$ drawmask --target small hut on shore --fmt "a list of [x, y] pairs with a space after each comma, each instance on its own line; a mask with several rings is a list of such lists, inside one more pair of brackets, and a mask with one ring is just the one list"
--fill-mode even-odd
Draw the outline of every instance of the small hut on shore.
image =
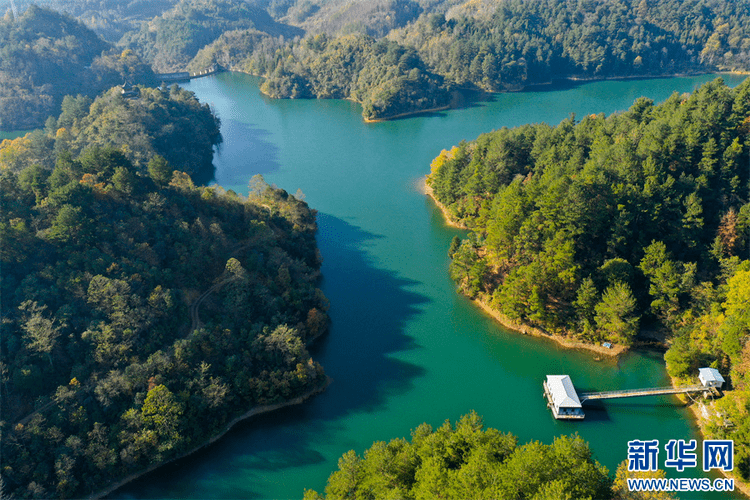
[[699, 379], [701, 383], [705, 387], [715, 387], [721, 389], [725, 381], [725, 380], [719, 372], [719, 371], [713, 368], [699, 368]]

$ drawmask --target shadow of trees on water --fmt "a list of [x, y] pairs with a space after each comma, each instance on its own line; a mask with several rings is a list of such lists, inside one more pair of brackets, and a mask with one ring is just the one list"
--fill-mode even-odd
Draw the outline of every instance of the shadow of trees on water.
[[[265, 174], [274, 172], [280, 168], [279, 153], [279, 147], [271, 141], [271, 133], [264, 129], [232, 119], [223, 119], [221, 127], [223, 136], [243, 139], [223, 142], [217, 145], [214, 157], [214, 167], [210, 177], [206, 178], [206, 173], [201, 173], [198, 179], [194, 179], [197, 184], [206, 184], [215, 179], [220, 185], [241, 185], [246, 183], [248, 169], [254, 173]], [[220, 172], [220, 179], [215, 177], [216, 171]]]

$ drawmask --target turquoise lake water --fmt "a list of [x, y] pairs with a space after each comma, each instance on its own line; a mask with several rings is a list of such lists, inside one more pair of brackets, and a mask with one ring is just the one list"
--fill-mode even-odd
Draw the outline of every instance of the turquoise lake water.
[[[117, 492], [118, 497], [164, 498], [300, 498], [305, 487], [322, 491], [340, 456], [351, 448], [362, 454], [374, 441], [406, 436], [423, 421], [436, 426], [476, 409], [487, 425], [516, 434], [522, 442], [533, 440], [549, 442], [557, 435], [576, 432], [589, 441], [597, 459], [613, 471], [627, 456], [627, 441], [635, 439], [700, 439], [686, 409], [671, 397], [620, 400], [589, 408], [584, 422], [554, 421], [541, 394], [545, 374], [569, 374], [580, 390], [650, 387], [668, 384], [660, 352], [629, 353], [618, 361], [596, 361], [591, 353], [560, 349], [549, 341], [507, 332], [468, 300], [458, 295], [448, 275], [447, 245], [458, 231], [446, 226], [439, 210], [419, 190], [418, 185], [439, 151], [497, 128], [544, 121], [555, 125], [568, 116], [624, 110], [638, 97], [646, 96], [660, 102], [674, 92], [688, 92], [715, 76], [567, 84], [528, 92], [499, 94], [461, 109], [381, 123], [364, 124], [359, 105], [347, 101], [271, 100], [259, 94], [257, 79], [242, 74], [226, 73], [193, 81], [187, 87], [216, 109], [221, 119], [224, 141], [215, 157], [216, 183], [246, 194], [249, 177], [257, 173], [293, 194], [301, 188], [309, 204], [319, 211], [319, 247], [324, 259], [322, 287], [331, 304], [331, 331], [310, 350], [333, 380], [327, 391], [304, 404], [247, 420], [215, 444], [195, 455], [147, 475]], [[698, 469], [674, 476], [705, 477]], [[724, 76], [732, 86], [740, 82], [741, 77]]]
[[18, 131], [0, 131], [0, 142], [6, 139], [14, 139], [25, 135], [27, 133], [32, 131], [30, 130], [20, 130]]

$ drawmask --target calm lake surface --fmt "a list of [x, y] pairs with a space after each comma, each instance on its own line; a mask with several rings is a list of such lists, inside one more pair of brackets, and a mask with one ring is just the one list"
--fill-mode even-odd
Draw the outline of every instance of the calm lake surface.
[[[476, 409], [487, 425], [516, 434], [522, 443], [533, 439], [549, 443], [555, 436], [577, 432], [590, 443], [597, 459], [613, 471], [627, 456], [627, 440], [645, 439], [700, 439], [686, 409], [670, 397], [617, 400], [587, 409], [585, 422], [554, 421], [541, 394], [545, 374], [570, 374], [578, 390], [650, 387], [668, 384], [661, 353], [630, 353], [619, 361], [595, 361], [592, 354], [561, 349], [549, 341], [507, 332], [470, 302], [457, 294], [448, 274], [447, 246], [457, 231], [446, 226], [438, 209], [418, 190], [418, 183], [439, 151], [497, 128], [544, 121], [555, 125], [568, 116], [625, 110], [641, 95], [661, 102], [673, 92], [689, 92], [715, 76], [599, 82], [496, 95], [491, 100], [448, 112], [374, 124], [363, 123], [358, 105], [347, 101], [271, 100], [259, 94], [257, 79], [241, 74], [226, 73], [190, 82], [186, 87], [215, 108], [221, 118], [224, 141], [215, 157], [216, 183], [246, 194], [249, 177], [257, 173], [293, 194], [301, 188], [308, 203], [319, 211], [319, 247], [324, 259], [322, 287], [331, 304], [332, 331], [310, 350], [333, 380], [328, 390], [305, 404], [247, 420], [217, 443], [194, 456], [147, 475], [116, 493], [121, 498], [300, 498], [305, 487], [322, 491], [340, 456], [351, 448], [361, 453], [375, 441], [409, 436], [410, 431], [424, 421], [436, 426]], [[704, 477], [700, 470], [688, 470], [680, 477]], [[729, 85], [737, 85], [742, 77], [724, 76]]]
[[11, 140], [23, 136], [27, 133], [33, 130], [19, 130], [17, 131], [0, 131], [0, 142], [6, 139], [10, 139]]

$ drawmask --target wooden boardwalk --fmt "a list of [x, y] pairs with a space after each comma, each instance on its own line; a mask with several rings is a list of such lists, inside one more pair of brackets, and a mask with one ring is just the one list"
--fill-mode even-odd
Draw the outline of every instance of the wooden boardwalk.
[[579, 396], [581, 403], [592, 400], [608, 399], [632, 397], [647, 396], [665, 395], [698, 392], [710, 392], [711, 388], [699, 384], [690, 386], [678, 387], [667, 387], [640, 389], [620, 390], [600, 392], [584, 393]]

